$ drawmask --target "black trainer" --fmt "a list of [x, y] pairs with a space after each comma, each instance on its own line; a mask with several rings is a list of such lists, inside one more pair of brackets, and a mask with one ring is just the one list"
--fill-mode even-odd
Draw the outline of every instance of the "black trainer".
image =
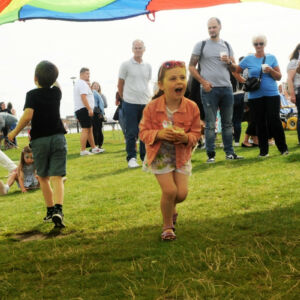
[[236, 155], [238, 154], [233, 153], [233, 154], [226, 155], [226, 159], [229, 160], [237, 160], [244, 159], [244, 157], [240, 156]]
[[47, 215], [44, 217], [43, 221], [47, 223], [52, 221], [53, 211], [47, 211]]
[[55, 225], [55, 227], [59, 227], [61, 228], [66, 226], [64, 224], [63, 221], [64, 214], [63, 216], [62, 210], [55, 208], [55, 209], [52, 216], [52, 220]]
[[47, 207], [47, 213], [43, 220], [45, 222], [50, 222], [52, 221], [52, 217], [54, 212], [54, 206], [52, 207]]

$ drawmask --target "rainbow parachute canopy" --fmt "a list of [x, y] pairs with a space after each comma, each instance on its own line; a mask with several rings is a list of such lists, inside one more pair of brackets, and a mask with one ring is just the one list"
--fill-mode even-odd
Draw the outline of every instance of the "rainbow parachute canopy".
[[0, 0], [0, 25], [18, 20], [39, 19], [49, 19], [79, 21], [98, 21], [113, 20], [134, 17], [139, 15], [153, 13], [162, 10], [197, 8], [223, 4], [247, 2], [265, 2], [271, 4], [279, 5], [291, 8], [300, 9], [300, 0], [149, 0], [62, 0]]

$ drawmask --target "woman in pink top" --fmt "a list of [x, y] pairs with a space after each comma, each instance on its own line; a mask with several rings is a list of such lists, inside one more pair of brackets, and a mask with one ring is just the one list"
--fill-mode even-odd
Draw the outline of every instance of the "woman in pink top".
[[176, 239], [175, 230], [174, 226], [177, 218], [176, 204], [185, 200], [188, 192], [188, 178], [191, 173], [191, 157], [192, 151], [200, 137], [200, 113], [196, 104], [183, 96], [187, 85], [185, 63], [177, 61], [169, 61], [162, 64], [159, 71], [158, 80], [159, 92], [152, 98], [156, 100], [150, 102], [144, 110], [142, 119], [140, 123], [140, 139], [146, 144], [146, 156], [144, 162], [144, 170], [150, 171], [155, 175], [162, 190], [161, 208], [163, 219], [163, 231], [161, 235], [162, 240], [172, 240]]

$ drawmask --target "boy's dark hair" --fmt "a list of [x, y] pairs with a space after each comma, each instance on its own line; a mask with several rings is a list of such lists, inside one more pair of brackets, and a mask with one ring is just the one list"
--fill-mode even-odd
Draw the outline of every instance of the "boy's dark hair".
[[89, 71], [89, 69], [85, 67], [84, 67], [80, 69], [80, 74], [85, 72]]
[[52, 63], [48, 61], [41, 61], [36, 67], [35, 72], [35, 76], [37, 80], [39, 85], [44, 88], [48, 88], [52, 86], [55, 83], [59, 73], [57, 67]]

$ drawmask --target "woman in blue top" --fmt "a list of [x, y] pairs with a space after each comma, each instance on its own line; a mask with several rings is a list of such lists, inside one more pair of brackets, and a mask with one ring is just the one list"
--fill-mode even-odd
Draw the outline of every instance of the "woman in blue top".
[[95, 104], [94, 108], [93, 123], [93, 132], [95, 143], [100, 149], [102, 153], [103, 152], [105, 151], [102, 147], [104, 139], [103, 133], [102, 130], [104, 119], [104, 103], [102, 98], [100, 94], [99, 93], [100, 86], [98, 82], [93, 82], [91, 86], [92, 92], [93, 90]]
[[266, 54], [264, 50], [267, 42], [266, 37], [262, 35], [253, 37], [252, 41], [255, 49], [255, 54], [251, 54], [247, 56], [237, 65], [232, 64], [232, 62], [228, 62], [230, 70], [241, 73], [244, 69], [248, 69], [249, 73], [249, 77], [259, 77], [261, 71], [264, 58], [265, 56], [265, 63], [268, 66], [264, 66], [261, 80], [261, 84], [259, 89], [248, 94], [248, 103], [253, 114], [253, 117], [256, 122], [260, 152], [259, 157], [267, 157], [269, 149], [268, 138], [270, 136], [274, 137], [276, 145], [282, 155], [287, 155], [288, 153], [285, 136], [279, 114], [280, 108], [280, 97], [276, 81], [281, 80], [281, 74], [276, 57], [271, 54]]

